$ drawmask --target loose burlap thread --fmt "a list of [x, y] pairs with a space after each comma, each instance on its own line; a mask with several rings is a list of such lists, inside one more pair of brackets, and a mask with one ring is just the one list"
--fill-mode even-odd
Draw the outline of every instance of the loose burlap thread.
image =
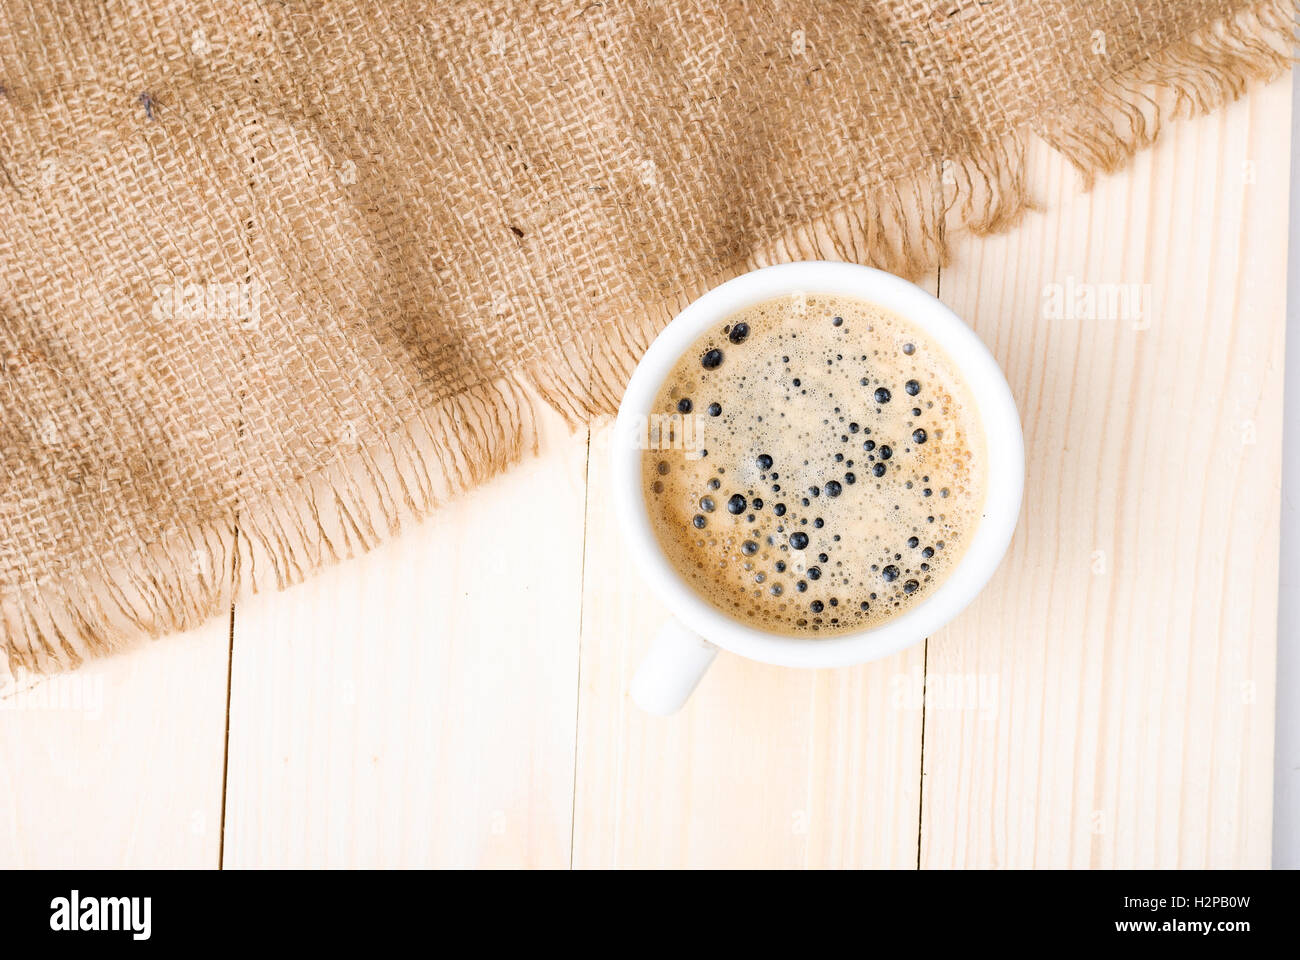
[[534, 449], [537, 403], [551, 404], [573, 424], [614, 409], [634, 362], [670, 316], [710, 285], [752, 266], [798, 258], [852, 259], [911, 277], [943, 261], [954, 233], [1006, 230], [1030, 207], [1020, 160], [1028, 137], [1039, 136], [1072, 160], [1086, 184], [1150, 143], [1170, 117], [1209, 110], [1288, 67], [1294, 0], [1101, 0], [822, 2], [441, 2], [31, 4], [0, 0], [0, 645], [12, 673], [58, 671], [145, 637], [191, 628], [227, 610], [240, 589], [282, 588], [376, 543]]

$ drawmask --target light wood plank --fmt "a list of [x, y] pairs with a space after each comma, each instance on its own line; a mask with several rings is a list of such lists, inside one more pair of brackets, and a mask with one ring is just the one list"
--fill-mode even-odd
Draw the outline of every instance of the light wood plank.
[[552, 411], [542, 416], [541, 455], [436, 512], [429, 521], [356, 561], [341, 564], [282, 594], [258, 595], [237, 606], [233, 660], [225, 866], [567, 866], [570, 845], [586, 431], [571, 434]]
[[[1085, 196], [1064, 160], [1041, 148], [1030, 154], [1031, 181], [1047, 209], [1007, 236], [962, 242], [941, 279], [941, 297], [974, 325], [1004, 365], [1021, 409], [1028, 449], [1026, 504], [1010, 555], [985, 593], [960, 619], [929, 642], [930, 682], [980, 678], [997, 688], [993, 704], [926, 708], [922, 850], [923, 866], [1098, 867], [1260, 867], [1269, 864], [1282, 378], [1291, 85], [1283, 79], [1219, 113], [1170, 127], [1163, 142]], [[1122, 319], [1052, 319], [1043, 315], [1045, 288], [1067, 281], [1151, 284], [1149, 329]]]
[[95, 661], [77, 671], [22, 685], [0, 702], [0, 867], [54, 868], [217, 867], [219, 855], [229, 631], [228, 617], [223, 617], [198, 630], [150, 644], [112, 658]]

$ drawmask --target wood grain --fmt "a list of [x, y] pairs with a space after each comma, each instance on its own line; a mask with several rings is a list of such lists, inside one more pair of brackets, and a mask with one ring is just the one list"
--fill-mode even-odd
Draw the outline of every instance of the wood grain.
[[72, 673], [48, 678], [0, 700], [0, 867], [77, 868], [155, 867], [159, 868], [216, 867], [219, 859], [229, 632], [229, 618], [221, 618], [196, 631], [152, 643], [109, 659], [96, 661]]
[[541, 456], [473, 492], [396, 541], [356, 561], [338, 566], [282, 594], [255, 597], [237, 609], [232, 680], [225, 866], [566, 866], [570, 848], [586, 431], [571, 435], [549, 410], [542, 420]]
[[[1269, 864], [1288, 171], [1290, 86], [1279, 82], [1210, 117], [1173, 126], [1164, 141], [1086, 196], [1062, 159], [1042, 149], [1030, 155], [1030, 175], [1047, 209], [1007, 236], [963, 242], [941, 280], [941, 298], [972, 323], [1004, 365], [1022, 413], [1029, 456], [1026, 503], [1010, 555], [992, 584], [962, 617], [929, 642], [929, 680], [933, 683], [974, 677], [997, 689], [991, 704], [927, 708], [922, 843], [923, 866], [1102, 867], [1257, 867]], [[1148, 316], [1046, 317], [1045, 290], [1073, 282], [1150, 285]]]
[[[1031, 150], [1028, 174], [1044, 209], [1007, 236], [963, 240], [939, 280], [940, 296], [975, 326], [1005, 367], [1025, 423], [1029, 457], [1025, 512], [1007, 561], [974, 606], [928, 642], [882, 663], [813, 673], [769, 667], [722, 654], [684, 713], [666, 720], [638, 714], [625, 693], [636, 662], [665, 613], [643, 590], [623, 552], [607, 502], [607, 427], [570, 434], [553, 414], [543, 417], [541, 456], [452, 504], [396, 541], [286, 592], [239, 601], [230, 651], [227, 622], [90, 666], [49, 705], [0, 700], [0, 866], [897, 866], [1265, 866], [1269, 859], [1290, 85], [1283, 79], [1219, 113], [1170, 127], [1163, 142], [1086, 195], [1066, 163], [1045, 148]], [[1044, 289], [1069, 284], [1136, 284], [1148, 294], [1142, 317], [1046, 317]]]

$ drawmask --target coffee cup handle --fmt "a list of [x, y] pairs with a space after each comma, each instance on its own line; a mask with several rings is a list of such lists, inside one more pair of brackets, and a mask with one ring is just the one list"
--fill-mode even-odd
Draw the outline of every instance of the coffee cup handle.
[[649, 713], [664, 716], [674, 713], [686, 703], [720, 649], [673, 618], [663, 624], [633, 678], [629, 692], [635, 704]]

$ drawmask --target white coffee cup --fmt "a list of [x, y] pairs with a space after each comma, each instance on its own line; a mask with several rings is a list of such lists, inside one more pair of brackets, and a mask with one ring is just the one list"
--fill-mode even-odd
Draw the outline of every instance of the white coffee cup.
[[[879, 270], [842, 262], [808, 261], [766, 267], [735, 278], [704, 294], [679, 313], [650, 346], [631, 377], [613, 430], [613, 500], [628, 548], [648, 586], [671, 612], [632, 681], [631, 696], [640, 707], [655, 714], [672, 714], [684, 704], [721, 648], [758, 661], [794, 667], [837, 667], [883, 658], [920, 641], [958, 615], [990, 579], [1006, 551], [1018, 519], [1024, 480], [1023, 436], [1015, 402], [1001, 369], [977, 335], [939, 300], [909, 282]], [[985, 435], [988, 467], [986, 497], [982, 516], [962, 559], [932, 594], [898, 617], [860, 632], [824, 638], [794, 637], [768, 632], [733, 619], [698, 595], [673, 567], [657, 541], [642, 490], [642, 458], [646, 445], [646, 428], [654, 398], [676, 361], [709, 329], [737, 311], [763, 301], [802, 293], [848, 296], [879, 305], [913, 323], [945, 349], [974, 396]]]

